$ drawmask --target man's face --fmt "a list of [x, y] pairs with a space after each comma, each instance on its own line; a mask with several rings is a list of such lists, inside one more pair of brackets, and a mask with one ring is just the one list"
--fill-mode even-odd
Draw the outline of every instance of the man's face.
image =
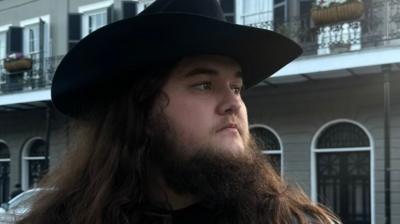
[[206, 55], [187, 58], [181, 60], [171, 72], [169, 77], [162, 90], [167, 96], [168, 100], [165, 108], [162, 109], [166, 119], [178, 138], [178, 144], [184, 144], [187, 151], [181, 153], [185, 156], [194, 155], [199, 148], [211, 148], [223, 153], [228, 152], [235, 154], [243, 152], [249, 136], [247, 116], [247, 112], [240, 93], [243, 85], [240, 66], [233, 60], [227, 57]]

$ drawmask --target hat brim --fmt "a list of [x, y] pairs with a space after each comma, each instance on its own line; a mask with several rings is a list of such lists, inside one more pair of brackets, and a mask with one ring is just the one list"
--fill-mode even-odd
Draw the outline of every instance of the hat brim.
[[[300, 55], [303, 51], [295, 42], [277, 33], [267, 30], [229, 23], [198, 15], [175, 13], [162, 13], [149, 15], [138, 16], [116, 22], [101, 28], [84, 38], [72, 49], [65, 56], [59, 65], [54, 75], [51, 92], [53, 104], [63, 113], [73, 117], [78, 115], [83, 105], [91, 102], [93, 97], [102, 97], [95, 91], [106, 91], [97, 89], [96, 86], [101, 83], [108, 83], [114, 79], [113, 75], [119, 66], [144, 67], [151, 67], [169, 60], [179, 59], [185, 56], [210, 54], [228, 56], [236, 60], [242, 66], [243, 80], [246, 88], [253, 86], [271, 75]], [[130, 74], [134, 76], [140, 74]]]

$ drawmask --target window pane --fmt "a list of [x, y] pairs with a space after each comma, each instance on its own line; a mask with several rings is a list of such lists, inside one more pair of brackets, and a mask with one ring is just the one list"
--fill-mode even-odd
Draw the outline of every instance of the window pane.
[[255, 139], [256, 143], [260, 146], [262, 150], [281, 150], [278, 138], [270, 131], [268, 129], [261, 127], [254, 127], [250, 129], [250, 132]]
[[[0, 60], [5, 58], [6, 56], [6, 34], [4, 33], [0, 33]], [[1, 60], [0, 63], [1, 65]]]
[[359, 127], [353, 124], [345, 122], [334, 124], [324, 130], [320, 135], [317, 142], [317, 148], [336, 148], [357, 147], [366, 147], [370, 146], [369, 138], [363, 130]]
[[46, 143], [42, 140], [36, 140], [32, 145], [29, 151], [29, 156], [32, 157], [42, 156], [46, 156]]
[[274, 8], [274, 21], [278, 23], [283, 23], [285, 20], [285, 7], [283, 6], [278, 7]]

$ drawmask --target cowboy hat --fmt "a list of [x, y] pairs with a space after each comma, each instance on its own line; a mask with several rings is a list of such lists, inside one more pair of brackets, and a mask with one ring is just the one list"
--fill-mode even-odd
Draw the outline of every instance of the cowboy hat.
[[[52, 102], [58, 110], [67, 115], [77, 118], [86, 105], [107, 95], [107, 91], [104, 87], [112, 85], [118, 92], [117, 73], [119, 67], [128, 65], [133, 68], [151, 68], [167, 61], [172, 61], [180, 59], [186, 56], [211, 54], [227, 56], [236, 60], [242, 66], [243, 81], [246, 88], [253, 86], [273, 74], [301, 54], [302, 50], [295, 42], [273, 31], [235, 24], [227, 22], [217, 0], [157, 0], [135, 17], [118, 21], [103, 27], [85, 37], [73, 48], [67, 53], [57, 68], [53, 79], [51, 91]], [[131, 77], [141, 75], [132, 73]]]

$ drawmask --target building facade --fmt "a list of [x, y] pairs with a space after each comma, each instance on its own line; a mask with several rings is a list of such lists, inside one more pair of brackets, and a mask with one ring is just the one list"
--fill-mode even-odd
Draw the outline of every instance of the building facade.
[[[298, 0], [220, 0], [228, 21], [235, 23], [277, 31], [299, 43], [304, 49], [304, 55], [243, 95], [248, 108], [251, 133], [263, 147], [263, 152], [285, 179], [290, 182], [299, 184], [313, 200], [329, 205], [346, 223], [400, 223], [400, 13], [400, 2], [384, 0]], [[24, 190], [34, 187], [46, 170], [56, 165], [62, 155], [73, 143], [69, 120], [54, 109], [50, 101], [50, 87], [55, 68], [66, 53], [81, 39], [95, 30], [112, 22], [135, 15], [150, 4], [150, 0], [131, 1], [125, 0], [72, 0], [58, 1], [44, 0], [1, 0], [0, 5], [0, 201], [7, 201], [14, 185], [20, 183]]]

